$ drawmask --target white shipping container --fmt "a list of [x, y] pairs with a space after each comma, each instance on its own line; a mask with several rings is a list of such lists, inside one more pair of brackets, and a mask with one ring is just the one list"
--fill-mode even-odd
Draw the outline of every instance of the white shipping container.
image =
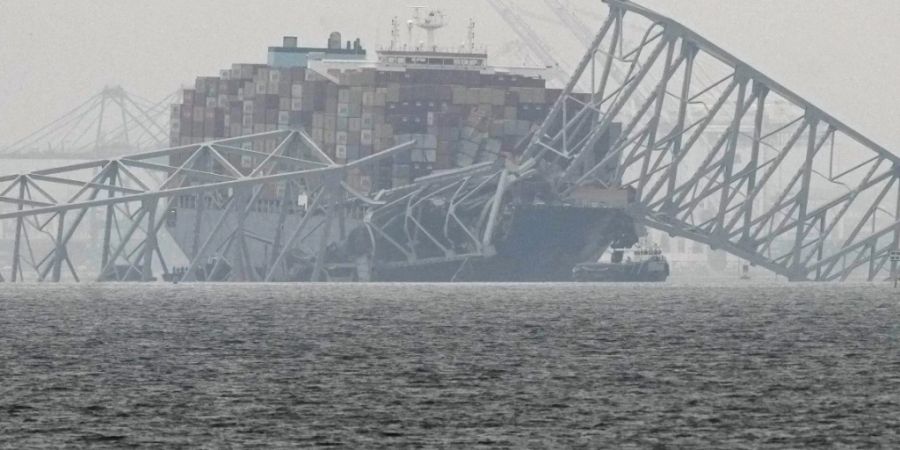
[[335, 148], [335, 155], [337, 159], [342, 160], [346, 160], [347, 154], [347, 146], [344, 144], [338, 144]]
[[291, 100], [291, 110], [294, 111], [302, 111], [302, 100], [298, 98], [295, 98]]
[[303, 85], [301, 84], [293, 84], [292, 87], [292, 97], [296, 99], [298, 99], [302, 98], [303, 90]]

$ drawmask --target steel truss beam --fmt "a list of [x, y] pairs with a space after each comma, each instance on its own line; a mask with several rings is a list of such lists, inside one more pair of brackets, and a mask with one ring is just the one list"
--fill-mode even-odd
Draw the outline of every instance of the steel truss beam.
[[[47, 281], [80, 280], [85, 272], [100, 280], [151, 281], [158, 273], [175, 280], [210, 280], [219, 272], [227, 273], [221, 280], [248, 281], [271, 280], [291, 252], [302, 247], [309, 236], [300, 233], [309, 223], [326, 230], [322, 245], [329, 243], [330, 228], [345, 221], [343, 204], [352, 198], [370, 200], [342, 181], [352, 172], [411, 148], [411, 141], [346, 165], [335, 164], [303, 131], [284, 130], [59, 167], [25, 174], [0, 177], [0, 221], [9, 221], [13, 234], [9, 281]], [[250, 216], [270, 207], [281, 211], [277, 234], [271, 236], [249, 227]], [[173, 225], [178, 211], [195, 211], [194, 244], [180, 241]], [[317, 279], [327, 279], [326, 246], [316, 255]], [[268, 259], [259, 261], [248, 248], [253, 244], [263, 245]], [[303, 192], [311, 196], [312, 203], [304, 207], [298, 204], [298, 195]], [[291, 217], [302, 217], [300, 226], [293, 230], [287, 229]], [[92, 242], [91, 233], [97, 233], [96, 248], [84, 248], [84, 241]], [[183, 270], [175, 272], [168, 262], [181, 259]], [[322, 214], [332, 219], [324, 225], [315, 219]], [[271, 193], [283, 189], [278, 197]]]
[[[585, 185], [633, 190], [637, 198], [629, 210], [637, 221], [670, 234], [705, 243], [794, 280], [831, 280], [852, 277], [856, 268], [868, 265], [868, 272], [859, 275], [870, 280], [883, 276], [889, 254], [900, 245], [900, 188], [897, 156], [790, 90], [674, 20], [629, 1], [607, 0], [608, 16], [600, 31], [589, 44], [584, 56], [544, 123], [532, 136], [520, 164], [538, 167], [553, 184], [563, 203]], [[587, 80], [595, 87], [586, 103], [575, 88]], [[581, 114], [571, 114], [568, 106], [576, 99], [584, 104]], [[572, 139], [571, 130], [582, 130], [580, 139]], [[587, 118], [586, 111], [596, 112], [596, 119]], [[695, 77], [698, 69], [708, 76]]]

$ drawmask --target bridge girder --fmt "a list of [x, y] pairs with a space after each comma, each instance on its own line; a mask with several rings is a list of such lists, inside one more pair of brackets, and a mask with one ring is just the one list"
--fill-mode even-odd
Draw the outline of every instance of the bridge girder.
[[[629, 1], [606, 0], [609, 14], [556, 104], [529, 143], [524, 155], [554, 177], [557, 192], [563, 199], [581, 186], [592, 184], [634, 190], [638, 199], [629, 209], [635, 220], [675, 236], [685, 237], [728, 252], [794, 280], [832, 280], [848, 278], [859, 266], [868, 265], [867, 279], [876, 279], [888, 265], [889, 254], [900, 245], [900, 185], [897, 181], [900, 158], [810, 102], [674, 20]], [[611, 133], [615, 136], [607, 153], [596, 155], [596, 144]], [[591, 87], [590, 101], [576, 95], [576, 87], [587, 81]], [[577, 140], [573, 138], [574, 130], [590, 130]], [[787, 119], [772, 120], [773, 114]], [[697, 78], [698, 69], [707, 75]]]
[[[337, 224], [351, 197], [357, 194], [343, 181], [349, 172], [410, 148], [412, 141], [345, 165], [336, 164], [302, 131], [284, 130], [101, 160], [0, 177], [0, 219], [13, 233], [9, 272], [9, 281], [42, 281], [81, 280], [81, 272], [93, 273], [98, 280], [150, 280], [156, 268], [170, 275], [173, 259], [180, 258], [186, 270], [177, 279], [188, 281], [203, 279], [223, 263], [234, 269], [228, 279], [239, 281], [273, 280], [289, 249], [305, 238], [302, 234], [310, 219], [320, 215]], [[193, 244], [186, 255], [177, 245], [160, 246], [160, 240], [173, 240], [164, 230], [175, 214], [175, 207], [188, 203], [197, 210], [216, 211], [212, 218], [197, 214]], [[261, 208], [277, 203], [280, 216], [274, 236], [266, 236], [269, 259], [254, 262], [246, 250], [246, 240], [261, 239], [245, 221]], [[99, 251], [70, 251], [76, 234], [100, 246]], [[286, 219], [287, 214], [304, 217], [299, 226], [289, 231]], [[298, 206], [296, 194], [302, 192], [309, 196], [310, 208]], [[203, 266], [211, 258], [216, 258], [216, 268]], [[92, 220], [102, 224], [85, 225]], [[325, 260], [318, 255], [319, 265]]]

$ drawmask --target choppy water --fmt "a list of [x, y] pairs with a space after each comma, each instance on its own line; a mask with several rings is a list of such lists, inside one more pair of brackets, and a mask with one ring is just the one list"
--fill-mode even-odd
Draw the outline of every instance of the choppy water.
[[0, 446], [9, 448], [103, 446], [306, 447], [315, 445], [497, 447], [731, 448], [900, 445], [900, 294], [883, 286], [746, 286], [463, 285], [140, 286], [136, 285], [5, 286], [0, 289]]

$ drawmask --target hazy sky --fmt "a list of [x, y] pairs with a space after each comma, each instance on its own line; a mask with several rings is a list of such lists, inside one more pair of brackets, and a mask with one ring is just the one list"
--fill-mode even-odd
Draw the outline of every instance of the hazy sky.
[[[406, 6], [413, 3], [441, 7], [453, 22], [446, 34], [456, 43], [463, 41], [465, 21], [474, 16], [478, 21], [478, 41], [490, 49], [500, 49], [516, 38], [484, 0], [327, 0], [0, 0], [0, 144], [8, 143], [67, 111], [107, 84], [120, 84], [145, 98], [159, 99], [200, 75], [212, 75], [236, 62], [265, 62], [266, 46], [279, 44], [282, 35], [299, 35], [303, 44], [322, 46], [329, 31], [340, 30], [346, 39], [359, 35], [370, 50], [389, 41], [390, 17], [409, 15]], [[900, 0], [643, 0], [643, 4], [674, 17], [900, 155], [900, 113], [896, 104], [900, 97], [900, 25]], [[542, 0], [510, 0], [524, 10], [535, 29], [569, 59], [581, 56], [575, 42], [540, 16], [553, 17]], [[606, 8], [599, 0], [571, 0], [584, 18], [596, 24]]]

